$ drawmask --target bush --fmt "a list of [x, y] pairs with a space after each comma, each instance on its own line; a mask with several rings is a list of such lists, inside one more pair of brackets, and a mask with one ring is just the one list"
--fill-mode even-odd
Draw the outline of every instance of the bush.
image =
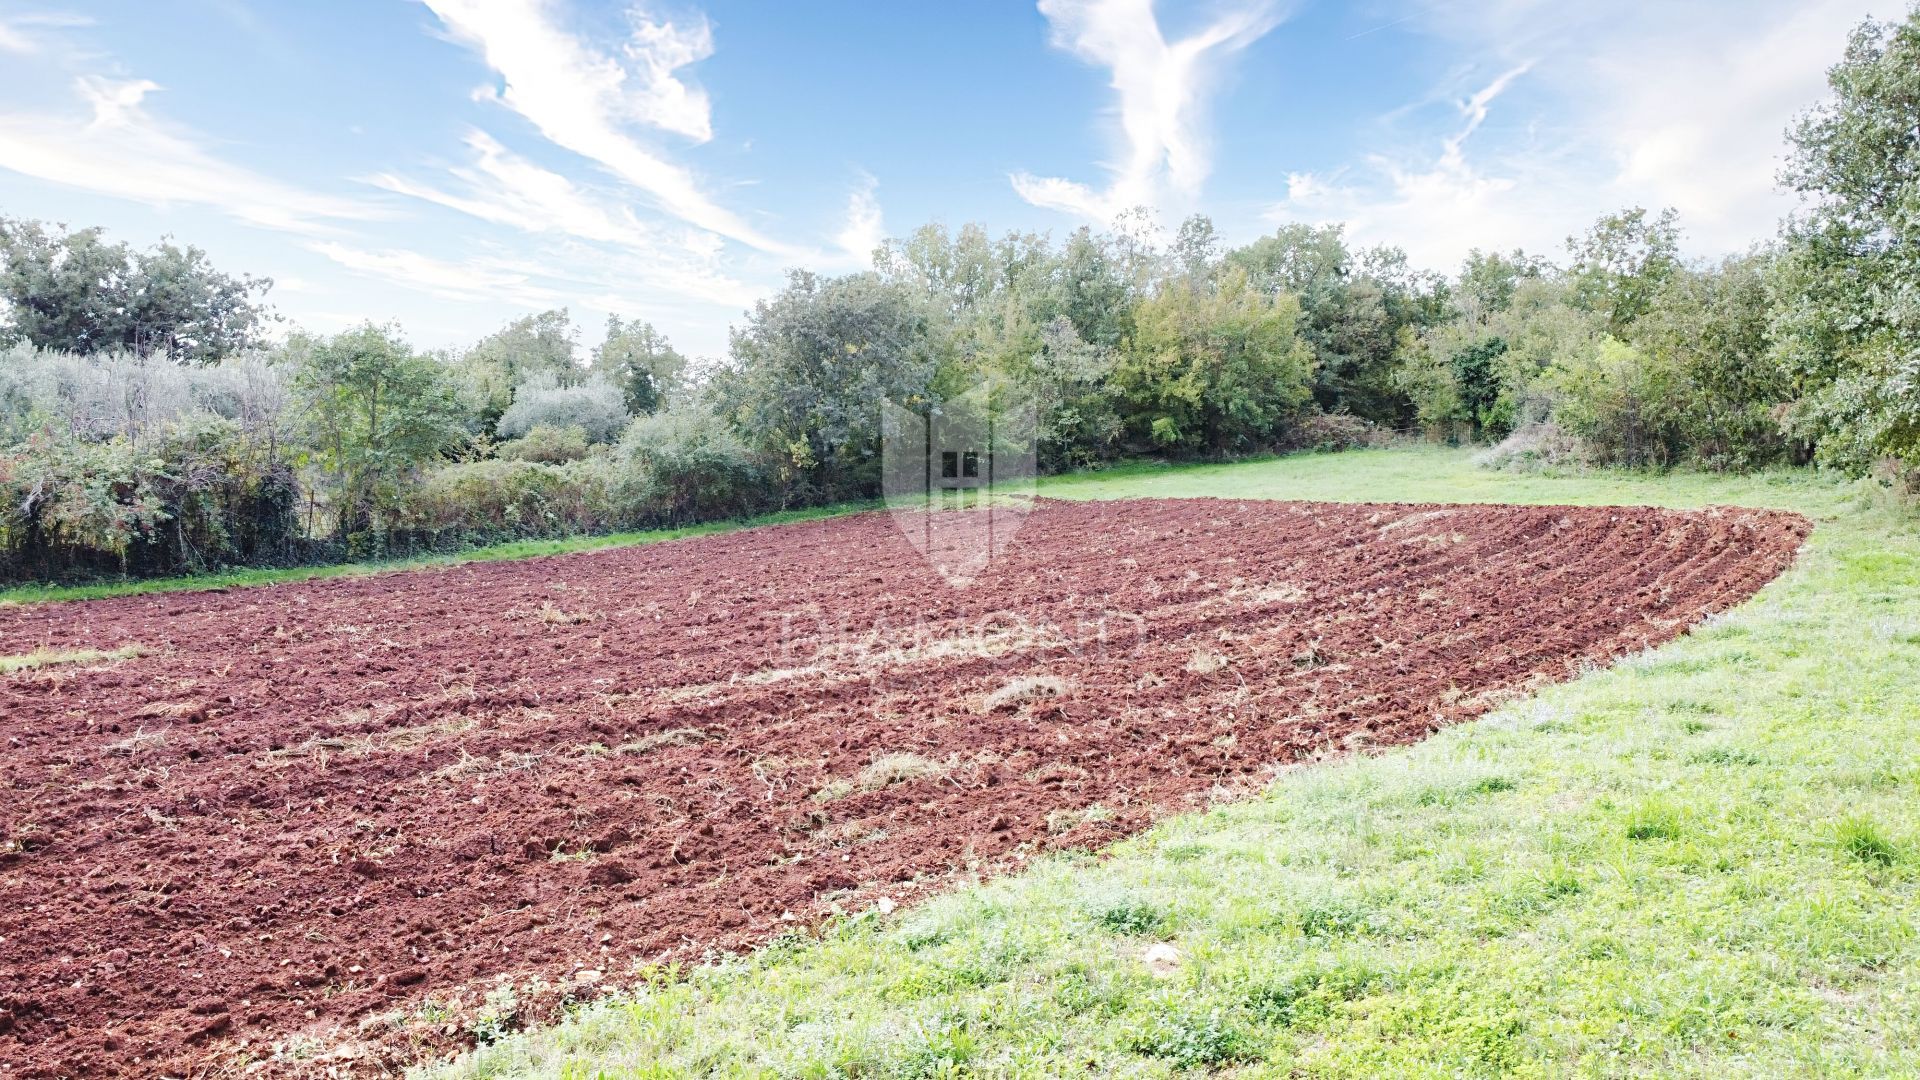
[[495, 449], [496, 456], [502, 459], [554, 464], [580, 460], [589, 455], [590, 443], [586, 430], [580, 426], [556, 427], [538, 423], [520, 438], [500, 444]]
[[406, 545], [431, 548], [512, 539], [553, 537], [616, 529], [635, 523], [613, 494], [619, 479], [604, 458], [559, 464], [519, 460], [484, 460], [452, 464], [428, 472], [406, 495], [396, 515], [395, 530]]
[[671, 523], [735, 516], [765, 507], [771, 486], [768, 471], [718, 415], [687, 408], [634, 419], [620, 442], [619, 458], [624, 464], [625, 501], [646, 507], [649, 513]]
[[213, 367], [186, 367], [124, 353], [81, 355], [17, 346], [0, 350], [0, 445], [18, 444], [36, 431], [48, 430], [55, 436], [97, 441], [119, 436], [137, 438], [155, 433], [165, 425], [199, 416], [230, 419], [251, 433], [283, 427], [289, 394], [285, 370], [252, 355]]
[[1595, 350], [1561, 358], [1546, 376], [1554, 395], [1553, 419], [1562, 429], [1582, 440], [1595, 460], [1602, 464], [1668, 466], [1683, 458], [1689, 450], [1681, 410], [1687, 387], [1681, 371], [1661, 357], [1653, 356], [1613, 338], [1605, 338]]
[[0, 577], [15, 580], [107, 573], [158, 575], [201, 571], [242, 564], [280, 563], [305, 557], [307, 546], [298, 533], [298, 493], [290, 470], [273, 456], [273, 444], [250, 437], [234, 421], [201, 418], [167, 425], [158, 436], [137, 441], [119, 436], [99, 443], [42, 433], [0, 455]]
[[1565, 468], [1578, 468], [1586, 465], [1585, 450], [1580, 441], [1568, 435], [1550, 421], [1523, 425], [1505, 439], [1475, 456], [1474, 462], [1482, 468], [1516, 472], [1537, 472]]
[[1343, 413], [1317, 413], [1303, 416], [1287, 425], [1280, 445], [1282, 449], [1324, 452], [1344, 451], [1378, 445], [1383, 439], [1383, 433], [1377, 424], [1363, 418]]
[[617, 438], [628, 421], [622, 393], [617, 387], [597, 379], [575, 385], [561, 386], [550, 376], [540, 376], [514, 389], [513, 402], [500, 417], [496, 430], [501, 438], [515, 439], [525, 436], [536, 426], [581, 427], [590, 443], [607, 443]]
[[553, 428], [536, 428], [525, 438], [505, 445], [501, 458], [451, 464], [430, 471], [406, 493], [395, 520], [393, 546], [437, 549], [497, 540], [552, 537], [695, 522], [740, 515], [767, 508], [767, 473], [718, 416], [692, 410], [657, 414], [633, 420], [616, 451], [551, 463], [523, 456], [539, 447], [554, 445], [585, 450], [584, 436]]

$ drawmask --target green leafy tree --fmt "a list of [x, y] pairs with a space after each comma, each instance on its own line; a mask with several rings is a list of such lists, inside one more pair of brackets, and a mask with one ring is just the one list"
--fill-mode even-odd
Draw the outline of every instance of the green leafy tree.
[[1478, 341], [1454, 353], [1449, 361], [1452, 386], [1456, 389], [1460, 414], [1470, 425], [1472, 437], [1478, 439], [1491, 426], [1500, 426], [1502, 418], [1498, 407], [1502, 392], [1496, 363], [1507, 351], [1506, 342], [1497, 335]]
[[1115, 350], [1083, 341], [1069, 318], [1059, 314], [1033, 334], [1018, 334], [1020, 352], [1000, 358], [993, 369], [1025, 392], [1034, 405], [1036, 424], [1036, 451], [1040, 468], [1051, 470], [1089, 466], [1115, 454], [1123, 428], [1110, 382], [1116, 361]]
[[1686, 398], [1685, 373], [1673, 357], [1653, 355], [1617, 339], [1606, 337], [1593, 350], [1558, 357], [1544, 378], [1555, 394], [1554, 420], [1560, 427], [1581, 439], [1596, 460], [1605, 464], [1668, 466], [1686, 453], [1685, 404]]
[[1542, 378], [1558, 359], [1591, 355], [1604, 333], [1604, 320], [1594, 313], [1571, 302], [1571, 286], [1548, 276], [1517, 276], [1503, 306], [1490, 310], [1467, 289], [1456, 290], [1460, 312], [1454, 319], [1424, 329], [1401, 349], [1395, 383], [1409, 396], [1422, 423], [1454, 435], [1499, 439], [1523, 424], [1547, 420], [1554, 393]]
[[98, 227], [72, 231], [31, 221], [0, 218], [0, 343], [16, 339], [40, 348], [85, 354], [117, 350], [184, 363], [210, 364], [258, 345], [269, 313], [259, 300], [271, 287], [270, 279], [222, 274], [211, 266], [203, 250], [165, 240], [145, 252], [107, 241]]
[[1670, 207], [1651, 219], [1645, 209], [1637, 207], [1600, 217], [1584, 236], [1569, 238], [1567, 243], [1572, 262], [1569, 272], [1575, 303], [1606, 318], [1609, 332], [1619, 335], [1648, 309], [1656, 292], [1682, 265], [1678, 252], [1677, 212]]
[[635, 416], [650, 414], [666, 406], [668, 399], [683, 387], [688, 363], [651, 324], [640, 320], [624, 321], [617, 315], [609, 316], [605, 338], [595, 351], [591, 365], [593, 374], [621, 388], [627, 412]]
[[928, 305], [909, 290], [872, 272], [829, 278], [796, 270], [777, 297], [760, 302], [731, 337], [732, 366], [717, 377], [715, 391], [721, 411], [751, 440], [778, 462], [778, 476], [789, 498], [839, 498], [873, 493], [879, 484], [879, 416], [883, 399], [914, 408], [932, 403], [938, 367]]
[[1174, 272], [1198, 281], [1208, 279], [1215, 270], [1221, 256], [1221, 241], [1212, 220], [1204, 215], [1195, 215], [1185, 220], [1178, 228], [1170, 253]]
[[1774, 254], [1758, 252], [1726, 259], [1717, 265], [1676, 270], [1628, 332], [1628, 341], [1656, 360], [1670, 365], [1675, 373], [1680, 440], [1685, 444], [1675, 455], [1715, 468], [1744, 468], [1767, 464], [1785, 455], [1790, 448], [1776, 416], [1794, 394], [1789, 373], [1773, 353], [1769, 324], [1776, 303]]
[[1865, 21], [1854, 31], [1842, 61], [1828, 72], [1833, 99], [1803, 116], [1789, 134], [1793, 149], [1783, 179], [1809, 201], [1806, 210], [1790, 222], [1776, 284], [1781, 297], [1770, 326], [1778, 357], [1792, 383], [1796, 401], [1786, 414], [1790, 429], [1828, 462], [1859, 472], [1883, 457], [1901, 461], [1910, 486], [1920, 486], [1920, 293], [1920, 7], [1898, 22]]
[[1485, 321], [1509, 306], [1521, 281], [1551, 275], [1552, 267], [1543, 259], [1532, 256], [1517, 248], [1510, 253], [1486, 252], [1476, 248], [1470, 251], [1463, 264], [1454, 293], [1461, 315]]
[[1356, 259], [1347, 246], [1341, 225], [1317, 226], [1293, 223], [1224, 256], [1226, 265], [1244, 273], [1255, 288], [1270, 294], [1295, 296], [1302, 311], [1301, 333], [1315, 353], [1314, 399], [1325, 412], [1346, 412], [1392, 426], [1411, 418], [1408, 402], [1395, 383], [1397, 359], [1405, 333], [1433, 316], [1420, 291], [1434, 283], [1406, 270], [1404, 254], [1387, 248], [1367, 253], [1364, 260]]
[[367, 324], [324, 339], [296, 337], [286, 351], [295, 368], [295, 386], [316, 463], [331, 479], [336, 532], [356, 555], [372, 550], [381, 530], [380, 509], [395, 498], [404, 480], [457, 445], [466, 434], [448, 370], [436, 360], [415, 354], [400, 337], [397, 327]]
[[583, 380], [587, 373], [577, 359], [577, 333], [565, 308], [520, 317], [483, 339], [460, 356], [456, 364], [468, 383], [469, 393], [480, 413], [479, 430], [492, 431], [512, 401], [516, 389], [540, 376], [551, 380], [553, 385], [570, 386]]
[[1114, 374], [1115, 387], [1129, 405], [1133, 430], [1164, 449], [1218, 453], [1261, 445], [1273, 437], [1278, 427], [1310, 402], [1314, 354], [1299, 335], [1300, 305], [1289, 295], [1276, 295], [1257, 289], [1243, 271], [1223, 273], [1216, 289], [1202, 290], [1182, 277], [1141, 303], [1135, 313], [1136, 331], [1122, 353]]
[[1126, 265], [1109, 238], [1083, 227], [1070, 234], [1050, 271], [1034, 285], [1034, 299], [1029, 309], [1039, 324], [1050, 323], [1056, 315], [1069, 318], [1079, 338], [1096, 346], [1115, 348], [1132, 332], [1135, 296]]

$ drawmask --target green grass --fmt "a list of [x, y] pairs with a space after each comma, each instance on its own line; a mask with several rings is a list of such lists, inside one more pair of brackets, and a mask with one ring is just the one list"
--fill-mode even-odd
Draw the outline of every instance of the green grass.
[[519, 559], [637, 545], [731, 531], [748, 527], [815, 519], [872, 507], [874, 503], [852, 503], [833, 506], [781, 512], [743, 520], [712, 522], [677, 528], [556, 539], [507, 542], [453, 553], [398, 559], [327, 565], [258, 569], [156, 579], [116, 579], [77, 585], [33, 584], [0, 589], [0, 605], [93, 599], [142, 594], [234, 588], [342, 577], [478, 562]]
[[[890, 914], [852, 914], [823, 933], [676, 973], [656, 972], [619, 1000], [580, 1008], [561, 1026], [504, 1037], [431, 1074], [437, 1077], [1155, 1075], [1225, 1068], [1246, 1076], [1879, 1076], [1920, 1074], [1920, 868], [1912, 844], [1920, 835], [1920, 533], [1866, 494], [1807, 474], [1525, 477], [1479, 472], [1460, 452], [1414, 449], [1185, 469], [1136, 468], [1046, 482], [1055, 496], [1215, 495], [1362, 500], [1761, 505], [1797, 509], [1819, 522], [1801, 562], [1754, 601], [1680, 640], [1403, 749], [1291, 773], [1258, 798], [1171, 820], [1105, 854], [1041, 857], [1021, 871]], [[1170, 977], [1149, 974], [1142, 953], [1168, 943], [1183, 957]]]

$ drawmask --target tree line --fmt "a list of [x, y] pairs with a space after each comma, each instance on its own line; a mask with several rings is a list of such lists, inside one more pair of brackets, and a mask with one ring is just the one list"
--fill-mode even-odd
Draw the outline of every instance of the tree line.
[[1452, 276], [1418, 271], [1396, 247], [1355, 248], [1340, 227], [1293, 224], [1234, 248], [1200, 215], [1164, 235], [1143, 212], [1063, 237], [928, 225], [880, 247], [869, 270], [832, 277], [799, 270], [733, 328], [726, 356], [692, 363], [647, 323], [613, 318], [589, 346], [564, 310], [519, 318], [467, 349], [420, 352], [394, 326], [364, 325], [335, 335], [275, 334], [265, 279], [223, 274], [197, 249], [168, 241], [139, 252], [91, 230], [0, 220], [0, 577], [177, 572], [222, 566], [375, 556], [494, 540], [646, 526], [873, 496], [879, 486], [880, 401], [928, 410], [992, 377], [1034, 400], [1041, 467], [1060, 471], [1143, 455], [1186, 458], [1353, 446], [1409, 435], [1488, 445], [1487, 463], [1512, 469], [1606, 465], [1732, 469], [1812, 463], [1914, 489], [1920, 477], [1920, 9], [1899, 23], [1863, 23], [1829, 76], [1835, 96], [1794, 124], [1783, 182], [1805, 198], [1777, 236], [1717, 263], [1683, 259], [1678, 216], [1634, 207], [1603, 217], [1555, 253], [1474, 251]]

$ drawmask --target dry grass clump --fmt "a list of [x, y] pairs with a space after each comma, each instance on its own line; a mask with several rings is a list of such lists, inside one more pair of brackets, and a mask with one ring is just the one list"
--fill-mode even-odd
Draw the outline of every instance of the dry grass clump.
[[112, 650], [78, 649], [38, 649], [29, 653], [0, 656], [0, 675], [26, 670], [36, 670], [57, 665], [126, 660], [149, 654], [150, 650], [141, 645], [130, 645]]
[[132, 735], [105, 746], [105, 750], [108, 754], [116, 756], [132, 757], [149, 750], [156, 749], [166, 743], [166, 735], [165, 731], [148, 732], [141, 728]]
[[1229, 659], [1219, 652], [1204, 648], [1194, 651], [1186, 667], [1187, 672], [1204, 675], [1215, 673], [1229, 666]]
[[1087, 807], [1078, 809], [1060, 809], [1049, 812], [1046, 818], [1047, 832], [1051, 835], [1062, 835], [1084, 824], [1100, 823], [1112, 820], [1115, 816], [1113, 811], [1097, 803]]
[[909, 752], [892, 752], [879, 755], [851, 779], [832, 780], [812, 795], [815, 802], [830, 802], [858, 793], [878, 791], [902, 783], [924, 778], [948, 776], [958, 765], [957, 757], [942, 762]]
[[532, 618], [549, 627], [570, 626], [602, 621], [606, 616], [598, 612], [570, 612], [549, 601], [543, 601], [537, 609], [514, 608], [505, 612], [505, 617], [513, 619]]
[[952, 770], [950, 765], [911, 753], [888, 753], [878, 757], [857, 775], [857, 784], [863, 790], [874, 791], [919, 778], [944, 775]]
[[986, 696], [981, 703], [981, 712], [989, 713], [1006, 708], [1015, 707], [1032, 700], [1064, 696], [1072, 686], [1068, 681], [1054, 676], [1027, 676], [1014, 679]]

